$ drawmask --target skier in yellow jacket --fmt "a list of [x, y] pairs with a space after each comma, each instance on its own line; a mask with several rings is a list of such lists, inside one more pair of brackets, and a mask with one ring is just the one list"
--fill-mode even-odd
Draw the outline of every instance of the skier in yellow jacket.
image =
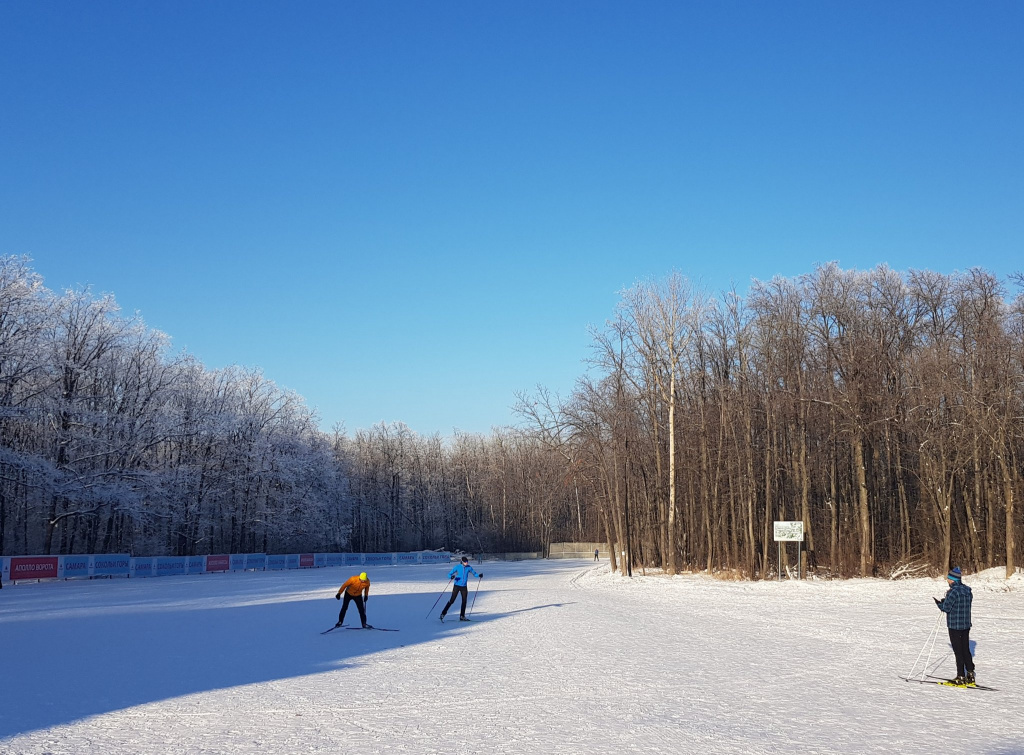
[[365, 606], [368, 601], [370, 584], [367, 574], [364, 572], [348, 579], [339, 589], [335, 597], [340, 600], [344, 593], [344, 598], [336, 626], [342, 626], [349, 603], [354, 601], [358, 610], [363, 628], [372, 628], [367, 624]]

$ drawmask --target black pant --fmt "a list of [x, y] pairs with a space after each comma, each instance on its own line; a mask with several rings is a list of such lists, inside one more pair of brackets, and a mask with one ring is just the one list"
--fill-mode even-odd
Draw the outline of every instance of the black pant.
[[462, 599], [460, 613], [460, 618], [465, 618], [466, 604], [468, 591], [467, 586], [463, 585], [463, 586], [456, 585], [453, 589], [451, 597], [441, 612], [442, 619], [447, 614], [448, 610], [456, 600], [457, 596], [461, 594]]
[[354, 601], [357, 607], [359, 613], [362, 626], [367, 626], [364, 602], [361, 594], [354, 596], [345, 591], [341, 609], [339, 615], [338, 623], [342, 624], [350, 601]]
[[972, 656], [970, 652], [969, 629], [963, 630], [948, 629], [950, 641], [955, 657], [958, 676], [964, 676], [966, 672], [973, 672], [975, 668]]

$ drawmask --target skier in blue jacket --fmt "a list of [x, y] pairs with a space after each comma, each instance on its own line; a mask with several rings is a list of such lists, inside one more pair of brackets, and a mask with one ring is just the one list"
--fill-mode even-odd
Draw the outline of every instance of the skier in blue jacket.
[[460, 594], [461, 597], [460, 621], [469, 621], [465, 614], [468, 590], [467, 585], [470, 572], [479, 579], [483, 577], [483, 573], [478, 574], [469, 563], [468, 557], [463, 556], [460, 563], [453, 567], [448, 576], [455, 580], [452, 595], [440, 614], [441, 621], [443, 621], [449, 609]]
[[947, 614], [947, 625], [950, 641], [955, 657], [957, 673], [954, 683], [960, 685], [975, 685], [975, 666], [970, 650], [971, 606], [973, 598], [971, 589], [962, 583], [962, 575], [959, 567], [953, 567], [946, 576], [949, 589], [942, 600], [934, 599], [940, 610]]

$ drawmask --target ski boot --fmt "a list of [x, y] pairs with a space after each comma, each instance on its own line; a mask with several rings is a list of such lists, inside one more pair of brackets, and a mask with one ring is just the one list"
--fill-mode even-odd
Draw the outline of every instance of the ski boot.
[[975, 677], [975, 670], [971, 670], [966, 672], [965, 676], [966, 686], [975, 686], [976, 682]]
[[968, 683], [966, 676], [958, 675], [951, 681], [954, 686], [966, 687]]

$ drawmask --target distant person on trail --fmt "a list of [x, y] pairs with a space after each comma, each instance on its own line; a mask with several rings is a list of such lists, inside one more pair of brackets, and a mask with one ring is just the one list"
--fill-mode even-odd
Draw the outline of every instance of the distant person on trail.
[[597, 561], [599, 560], [599, 549], [595, 549], [594, 554], [594, 560]]
[[442, 623], [449, 609], [453, 604], [458, 596], [461, 595], [460, 621], [469, 621], [465, 614], [468, 590], [467, 585], [470, 572], [479, 579], [484, 575], [475, 572], [467, 557], [463, 556], [460, 563], [451, 569], [448, 577], [455, 580], [452, 595], [440, 614]]
[[339, 589], [335, 597], [340, 600], [344, 593], [344, 598], [336, 626], [342, 626], [346, 612], [350, 602], [354, 601], [358, 610], [363, 628], [371, 628], [367, 623], [365, 606], [368, 601], [370, 584], [367, 574], [364, 572], [358, 575], [350, 577]]
[[946, 576], [949, 588], [943, 600], [933, 598], [939, 609], [947, 614], [947, 625], [950, 642], [955, 656], [957, 673], [953, 683], [959, 685], [975, 685], [975, 666], [970, 650], [971, 607], [973, 598], [971, 589], [962, 583], [962, 575], [959, 567], [953, 567]]

